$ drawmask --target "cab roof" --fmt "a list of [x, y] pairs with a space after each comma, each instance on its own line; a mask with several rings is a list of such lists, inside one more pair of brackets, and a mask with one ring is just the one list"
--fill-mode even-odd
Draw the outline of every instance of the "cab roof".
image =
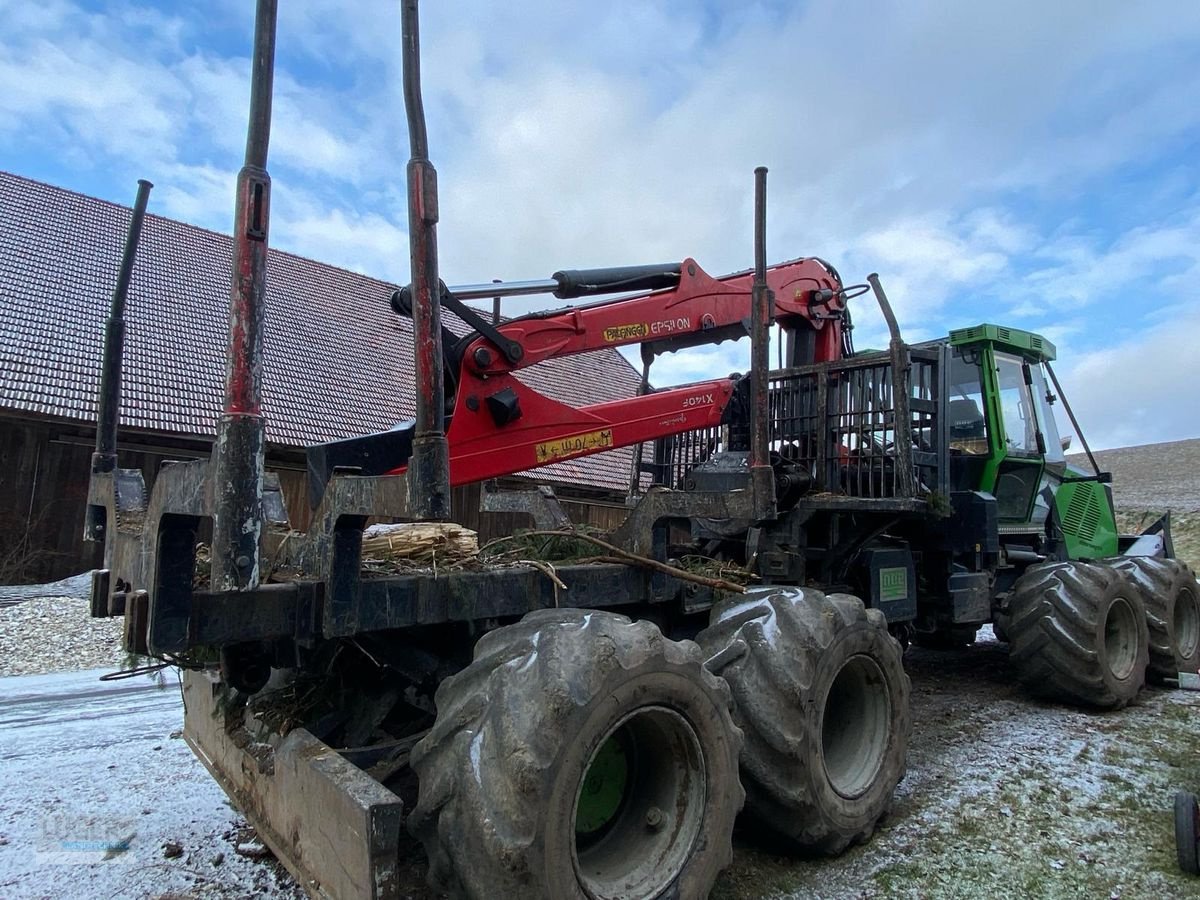
[[1056, 357], [1056, 349], [1053, 343], [1040, 335], [1019, 329], [990, 324], [981, 324], [975, 326], [952, 330], [949, 335], [949, 342], [953, 347], [983, 343], [990, 343], [999, 349], [1011, 351], [1040, 362], [1053, 361]]

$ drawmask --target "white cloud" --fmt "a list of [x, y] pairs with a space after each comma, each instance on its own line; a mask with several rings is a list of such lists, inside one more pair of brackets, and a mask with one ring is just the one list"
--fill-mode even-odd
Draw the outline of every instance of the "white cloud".
[[1006, 314], [1008, 318], [1015, 319], [1023, 319], [1044, 316], [1049, 310], [1045, 302], [1032, 299], [1026, 299], [1009, 309]]
[[176, 80], [156, 66], [140, 66], [123, 59], [107, 57], [99, 45], [84, 40], [70, 50], [45, 40], [36, 40], [14, 52], [7, 47], [0, 57], [0, 130], [8, 132], [33, 128], [42, 130], [44, 138], [52, 142], [62, 142], [86, 158], [89, 148], [103, 145], [109, 154], [148, 156], [170, 152], [178, 127], [178, 118], [168, 110], [184, 99]]
[[1177, 290], [1194, 291], [1200, 271], [1200, 205], [1185, 212], [1179, 221], [1138, 227], [1120, 236], [1106, 247], [1098, 235], [1068, 234], [1045, 246], [1036, 256], [1050, 261], [1050, 265], [1033, 271], [1025, 279], [1030, 290], [1048, 299], [1057, 306], [1078, 307], [1106, 300], [1117, 306], [1137, 306], [1137, 297], [1153, 293], [1162, 296]]
[[[558, 268], [653, 262], [693, 256], [713, 274], [750, 265], [752, 168], [769, 165], [769, 257], [776, 259], [815, 254], [830, 259], [851, 283], [879, 270], [910, 340], [980, 320], [1012, 317], [1081, 351], [1138, 340], [1146, 313], [1175, 303], [1185, 317], [1196, 295], [1200, 199], [1183, 200], [1191, 170], [1163, 174], [1137, 228], [1089, 212], [1088, 196], [1200, 131], [1200, 78], [1191, 62], [1200, 36], [1200, 5], [1105, 2], [897, 5], [821, 0], [805, 4], [749, 3], [727, 8], [673, 0], [509, 4], [423, 4], [424, 79], [432, 155], [440, 174], [442, 274], [449, 283], [545, 277]], [[97, 13], [60, 0], [0, 2], [0, 148], [10, 160], [45, 157], [80, 173], [79, 190], [101, 177], [122, 180], [121, 203], [138, 175], [155, 180], [157, 211], [225, 231], [233, 218], [233, 174], [241, 163], [249, 85], [250, 8], [237, 0], [161, 13], [152, 3], [114, 2]], [[275, 185], [271, 242], [278, 247], [400, 282], [408, 274], [403, 193], [407, 147], [399, 77], [399, 10], [393, 0], [291, 0], [281, 5], [271, 169]], [[727, 346], [658, 362], [655, 381], [688, 380], [745, 368], [743, 346]], [[869, 295], [856, 305], [859, 346], [887, 342]], [[509, 313], [557, 302], [541, 298], [507, 305]], [[1109, 368], [1094, 377], [1123, 378]]]
[[888, 295], [896, 295], [896, 305], [910, 315], [936, 308], [958, 288], [984, 279], [991, 280], [1003, 273], [1007, 265], [1007, 256], [989, 244], [975, 241], [972, 236], [960, 236], [949, 228], [921, 221], [897, 222], [886, 230], [868, 233], [859, 241], [858, 254], [876, 261], [877, 268], [886, 273], [893, 286]]
[[336, 260], [338, 264], [353, 271], [402, 284], [408, 281], [407, 237], [405, 232], [375, 213], [348, 214], [339, 209], [330, 210], [305, 199], [281, 195], [281, 200], [286, 206], [286, 249], [297, 254], [327, 262]]
[[[720, 379], [734, 373], [746, 373], [749, 368], [750, 343], [748, 339], [707, 347], [695, 348], [662, 355], [656, 359], [651, 368], [651, 383], [658, 388], [674, 385]], [[641, 371], [640, 357], [635, 352], [626, 354], [635, 368]]]
[[1200, 310], [1193, 308], [1187, 315], [1096, 351], [1074, 356], [1060, 352], [1059, 378], [1087, 439], [1095, 450], [1194, 437], [1200, 432], [1200, 360], [1194, 336], [1200, 332]]
[[153, 201], [153, 210], [163, 215], [219, 231], [227, 231], [231, 229], [234, 207], [234, 194], [237, 172], [233, 169], [223, 169], [209, 165], [170, 164], [150, 173], [156, 185]]

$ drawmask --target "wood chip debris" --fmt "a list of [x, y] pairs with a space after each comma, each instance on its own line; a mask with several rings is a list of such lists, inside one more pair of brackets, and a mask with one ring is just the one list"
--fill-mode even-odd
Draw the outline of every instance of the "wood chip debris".
[[362, 560], [390, 561], [401, 560], [428, 564], [457, 561], [475, 556], [479, 549], [477, 532], [452, 523], [414, 523], [382, 524], [369, 526], [364, 532], [362, 544]]

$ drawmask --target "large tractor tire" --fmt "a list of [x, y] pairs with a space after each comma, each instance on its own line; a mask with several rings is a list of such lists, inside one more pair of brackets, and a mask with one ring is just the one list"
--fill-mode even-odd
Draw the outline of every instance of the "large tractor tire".
[[1177, 560], [1152, 557], [1128, 557], [1111, 561], [1112, 565], [1126, 576], [1140, 591], [1147, 618], [1149, 645], [1148, 679], [1160, 683], [1167, 678], [1176, 678], [1179, 672], [1196, 672], [1200, 667], [1200, 593], [1194, 573], [1187, 565]]
[[894, 789], [905, 773], [910, 721], [910, 682], [902, 667], [902, 647], [888, 632], [884, 616], [877, 610], [867, 610], [858, 598], [843, 594], [826, 595], [814, 589], [760, 588], [718, 605], [697, 639], [733, 692], [736, 722], [746, 736], [741, 761], [742, 781], [747, 793], [747, 814], [805, 851], [833, 854], [868, 838], [890, 805]]
[[606, 612], [544, 609], [484, 636], [475, 647], [473, 663], [438, 687], [435, 727], [414, 749], [410, 760], [419, 780], [419, 798], [409, 820], [410, 831], [423, 843], [429, 857], [431, 885], [456, 897], [561, 900], [706, 897], [718, 874], [732, 859], [731, 829], [744, 800], [737, 769], [742, 737], [732, 721], [729, 688], [704, 668], [704, 655], [695, 643], [668, 641], [654, 624]]
[[1021, 682], [1036, 695], [1073, 704], [1109, 709], [1123, 707], [1137, 695], [1145, 680], [1148, 657], [1147, 621], [1139, 591], [1119, 572], [1108, 566], [1081, 562], [1062, 562], [1032, 568], [1015, 583], [1009, 604], [1007, 629], [1010, 640], [1010, 657]]

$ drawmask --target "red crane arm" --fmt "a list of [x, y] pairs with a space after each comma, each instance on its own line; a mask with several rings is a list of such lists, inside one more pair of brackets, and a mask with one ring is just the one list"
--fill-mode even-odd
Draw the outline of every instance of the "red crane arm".
[[[463, 356], [463, 375], [490, 376], [530, 366], [542, 361], [609, 347], [650, 343], [669, 351], [743, 336], [748, 322], [752, 272], [737, 273], [718, 279], [706, 274], [690, 257], [682, 262], [680, 282], [676, 288], [515, 319], [497, 327], [504, 336], [521, 344], [523, 355], [515, 364], [504, 357], [482, 336], [469, 344]], [[802, 322], [819, 333], [818, 362], [840, 355], [841, 315], [845, 305], [841, 284], [835, 273], [817, 258], [802, 258], [770, 267], [767, 271], [768, 286], [775, 294], [775, 320], [786, 328], [795, 328]]]
[[503, 426], [497, 426], [486, 404], [473, 409], [468, 406], [456, 410], [448, 434], [450, 454], [451, 483], [456, 486], [523, 471], [554, 462], [633, 445], [677, 433], [718, 425], [736, 382], [728, 378], [680, 387], [633, 398], [574, 408], [540, 394], [510, 376], [499, 376], [495, 386], [513, 391], [521, 416]]
[[[452, 485], [461, 485], [719, 424], [734, 390], [735, 379], [726, 378], [663, 390], [640, 396], [576, 408], [550, 398], [519, 381], [512, 372], [545, 360], [630, 344], [650, 344], [656, 353], [743, 337], [748, 328], [752, 272], [736, 273], [716, 280], [689, 258], [682, 263], [679, 285], [671, 289], [516, 319], [497, 327], [504, 336], [519, 343], [523, 352], [517, 363], [510, 362], [485, 336], [468, 343], [462, 357], [452, 421], [447, 433]], [[810, 328], [815, 332], [814, 361], [833, 360], [841, 355], [842, 311], [846, 303], [836, 273], [818, 259], [804, 258], [768, 268], [768, 284], [775, 295], [775, 320], [786, 329]]]

